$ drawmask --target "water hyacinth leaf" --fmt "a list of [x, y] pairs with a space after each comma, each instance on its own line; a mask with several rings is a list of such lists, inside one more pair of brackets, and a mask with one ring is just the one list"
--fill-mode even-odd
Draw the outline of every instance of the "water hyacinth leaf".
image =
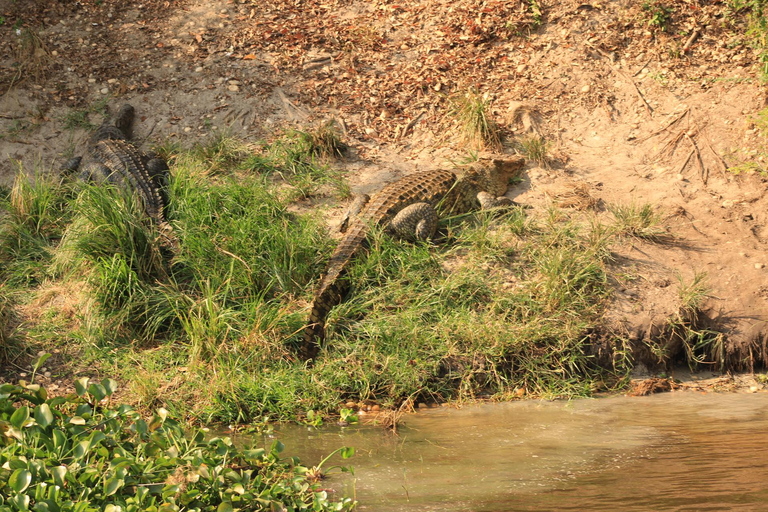
[[230, 502], [223, 502], [216, 508], [217, 512], [234, 512], [234, 508]]
[[50, 408], [46, 402], [35, 407], [34, 414], [35, 421], [44, 428], [48, 426], [53, 422], [54, 418]]
[[33, 367], [33, 371], [36, 372], [38, 371], [51, 355], [50, 353], [44, 353], [34, 362]]
[[26, 457], [21, 456], [19, 457], [12, 457], [8, 463], [8, 468], [12, 470], [21, 469], [29, 469], [29, 463]]
[[156, 413], [153, 417], [148, 427], [149, 431], [153, 431], [162, 426], [166, 419], [168, 414], [167, 410], [163, 408], [159, 408]]
[[32, 476], [31, 472], [26, 469], [18, 469], [14, 471], [8, 481], [8, 484], [14, 492], [20, 493], [24, 492], [30, 484], [32, 480]]
[[47, 512], [51, 510], [47, 503], [40, 501], [39, 501], [33, 506], [32, 510], [35, 512]]
[[29, 418], [29, 408], [26, 406], [22, 406], [17, 409], [10, 417], [10, 423], [18, 429], [21, 429]]
[[74, 384], [77, 395], [81, 397], [85, 395], [88, 387], [89, 377], [82, 377], [82, 378], [75, 380]]
[[274, 455], [276, 455], [280, 453], [284, 450], [285, 446], [283, 443], [278, 440], [276, 440], [272, 443], [271, 448], [270, 452]]
[[64, 465], [60, 466], [54, 467], [49, 470], [53, 477], [55, 485], [62, 487], [65, 485], [65, 479], [67, 472], [67, 468]]
[[116, 381], [110, 378], [106, 378], [102, 380], [101, 384], [105, 390], [108, 396], [112, 395], [118, 390], [118, 385]]
[[66, 445], [66, 437], [64, 433], [60, 430], [57, 429], [53, 431], [53, 444], [56, 449], [60, 448]]
[[26, 495], [19, 494], [8, 500], [8, 503], [17, 508], [15, 510], [25, 511], [29, 510], [30, 497]]
[[124, 485], [124, 479], [115, 478], [113, 477], [104, 482], [104, 496], [110, 496], [114, 494]]
[[88, 386], [88, 392], [94, 399], [96, 404], [105, 398], [106, 398], [107, 394], [106, 390], [101, 384], [93, 383]]
[[80, 459], [84, 457], [89, 452], [90, 448], [91, 441], [85, 440], [79, 442], [74, 448], [74, 455], [76, 459]]

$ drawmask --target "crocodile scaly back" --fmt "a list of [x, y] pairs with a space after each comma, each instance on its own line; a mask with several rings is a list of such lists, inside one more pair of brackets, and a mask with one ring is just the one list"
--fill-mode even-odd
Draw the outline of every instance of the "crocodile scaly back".
[[[414, 205], [414, 214], [426, 209], [435, 208], [455, 214], [466, 212], [481, 207], [478, 197], [479, 192], [487, 192], [495, 196], [505, 194], [509, 180], [525, 166], [522, 157], [503, 157], [469, 166], [460, 180], [452, 171], [436, 170], [414, 173], [386, 186], [369, 201], [355, 219], [345, 219], [346, 234], [339, 243], [331, 257], [325, 274], [314, 296], [301, 350], [301, 356], [305, 359], [314, 359], [325, 336], [325, 320], [330, 310], [340, 303], [349, 287], [344, 276], [352, 260], [365, 246], [371, 226], [386, 226], [403, 210]], [[398, 227], [397, 232], [405, 230], [414, 231], [423, 215], [398, 220], [408, 228]]]

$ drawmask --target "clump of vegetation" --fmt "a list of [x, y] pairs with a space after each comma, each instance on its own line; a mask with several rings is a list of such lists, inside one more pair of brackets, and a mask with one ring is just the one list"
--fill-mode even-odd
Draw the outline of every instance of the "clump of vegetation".
[[52, 58], [44, 43], [36, 31], [30, 28], [18, 28], [12, 46], [13, 56], [16, 63], [16, 71], [8, 85], [8, 89], [21, 82], [27, 79], [31, 79], [38, 82], [44, 79], [52, 62]]
[[648, 203], [642, 205], [632, 204], [626, 205], [612, 205], [608, 207], [615, 219], [614, 229], [617, 235], [624, 237], [630, 237], [658, 243], [668, 242], [672, 237], [662, 226], [662, 216]]
[[52, 252], [72, 216], [66, 205], [72, 195], [69, 187], [54, 178], [38, 174], [30, 178], [20, 171], [17, 175], [10, 193], [7, 197], [0, 199], [0, 205], [6, 213], [0, 217], [0, 265], [6, 269], [8, 284], [17, 285], [29, 285], [40, 282], [45, 275], [52, 256]]
[[766, 13], [767, 0], [729, 0], [727, 5], [730, 12], [730, 18], [736, 21], [740, 21], [746, 18], [746, 25], [745, 34], [748, 41], [758, 52], [761, 65], [761, 78], [763, 82], [768, 81], [768, 20]]
[[549, 149], [549, 144], [542, 136], [535, 134], [523, 135], [518, 141], [519, 151], [529, 160], [535, 161], [539, 165], [548, 169], [549, 165], [548, 153]]
[[499, 126], [493, 118], [490, 109], [490, 97], [488, 93], [480, 94], [475, 88], [471, 88], [464, 93], [454, 96], [450, 100], [451, 105], [449, 112], [458, 122], [460, 132], [466, 143], [475, 149], [492, 148], [498, 148], [501, 144], [501, 134]]
[[683, 350], [685, 360], [691, 369], [703, 366], [714, 367], [719, 370], [724, 370], [726, 362], [725, 341], [725, 335], [708, 327], [708, 319], [702, 308], [709, 296], [710, 290], [707, 280], [707, 275], [703, 272], [696, 272], [691, 282], [687, 282], [679, 275], [679, 289], [680, 307], [677, 317], [670, 322], [669, 328], [673, 342], [677, 342]]
[[647, 25], [663, 32], [668, 30], [673, 12], [674, 12], [673, 8], [665, 4], [663, 0], [645, 0], [642, 5], [642, 9], [645, 14]]
[[[36, 210], [46, 212], [35, 223], [16, 213], [2, 235], [13, 242], [22, 226], [36, 226], [32, 234], [48, 252], [40, 259], [14, 251], [18, 244], [0, 245], [0, 262], [37, 261], [44, 280], [22, 281], [13, 266], [0, 267], [0, 280], [10, 283], [20, 303], [32, 303], [49, 287], [78, 291], [67, 297], [69, 313], [57, 303], [49, 303], [50, 312], [23, 320], [16, 336], [30, 354], [56, 347], [63, 352], [54, 356], [58, 365], [116, 371], [127, 389], [125, 396], [144, 411], [164, 407], [173, 414], [203, 421], [244, 422], [282, 419], [316, 424], [331, 415], [339, 415], [346, 401], [371, 401], [396, 409], [406, 401], [517, 397], [520, 393], [551, 397], [589, 394], [594, 383], [620, 381], [629, 366], [617, 364], [608, 376], [588, 355], [589, 334], [598, 326], [608, 288], [605, 264], [615, 232], [595, 223], [586, 226], [558, 209], [530, 218], [523, 208], [461, 215], [441, 219], [439, 243], [406, 243], [374, 230], [368, 254], [350, 266], [351, 296], [328, 317], [326, 344], [311, 369], [296, 357], [314, 287], [334, 246], [318, 213], [296, 213], [295, 181], [302, 171], [318, 180], [322, 171], [300, 137], [292, 131], [257, 153], [170, 149], [177, 155], [170, 180], [168, 217], [178, 244], [171, 250], [161, 245], [157, 228], [144, 216], [137, 198], [114, 188], [89, 185], [61, 189]], [[44, 200], [47, 189], [27, 193]], [[217, 172], [210, 173], [211, 159], [219, 158]]]
[[346, 148], [333, 124], [326, 123], [313, 130], [304, 131], [290, 130], [269, 144], [264, 144], [260, 152], [253, 153], [240, 164], [241, 169], [267, 174], [278, 174], [294, 187], [298, 199], [316, 194], [322, 185], [334, 188], [340, 198], [348, 197], [350, 193], [349, 187], [339, 172], [332, 169], [323, 160], [341, 156]]
[[61, 121], [65, 130], [71, 130], [80, 129], [87, 130], [91, 130], [96, 127], [89, 119], [90, 114], [99, 114], [103, 116], [107, 115], [107, 108], [108, 98], [104, 98], [93, 103], [86, 108], [80, 109], [72, 109], [62, 116]]
[[[282, 443], [275, 440], [269, 448], [236, 446], [229, 438], [212, 437], [204, 430], [188, 432], [163, 409], [158, 409], [148, 421], [128, 405], [117, 405], [110, 402], [118, 384], [110, 378], [98, 382], [83, 378], [76, 381], [76, 396], [49, 398], [45, 388], [33, 383], [3, 384], [0, 388], [0, 427], [4, 434], [0, 442], [0, 510], [44, 510], [169, 511], [192, 510], [207, 511], [238, 510], [293, 510], [340, 511], [354, 509], [354, 502], [347, 497], [336, 501], [314, 487], [315, 477], [321, 469], [302, 466], [296, 457], [281, 457]], [[352, 449], [339, 449], [343, 458], [351, 457]]]
[[306, 151], [314, 156], [327, 159], [342, 157], [347, 149], [347, 147], [342, 141], [335, 123], [332, 119], [319, 124], [319, 125], [313, 129], [305, 131], [298, 131], [297, 133], [302, 145], [306, 146]]

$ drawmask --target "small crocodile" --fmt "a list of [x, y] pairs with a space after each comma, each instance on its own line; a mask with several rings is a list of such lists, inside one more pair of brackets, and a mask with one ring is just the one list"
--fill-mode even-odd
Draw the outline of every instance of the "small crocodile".
[[340, 230], [346, 234], [339, 243], [331, 257], [325, 274], [315, 294], [304, 336], [300, 356], [305, 359], [315, 359], [325, 335], [325, 320], [329, 311], [340, 302], [348, 287], [344, 276], [350, 263], [366, 244], [371, 226], [383, 226], [387, 232], [401, 238], [424, 240], [432, 237], [436, 231], [438, 219], [437, 209], [450, 214], [458, 214], [480, 208], [484, 209], [515, 204], [510, 200], [501, 196], [506, 193], [510, 180], [519, 174], [525, 165], [525, 158], [518, 156], [503, 155], [482, 158], [464, 168], [459, 177], [450, 170], [433, 170], [414, 173], [386, 186], [371, 199], [364, 195], [355, 200], [347, 216], [342, 222]]
[[158, 223], [167, 226], [164, 209], [167, 205], [166, 189], [168, 174], [168, 167], [165, 161], [150, 154], [142, 152], [129, 142], [135, 111], [131, 105], [125, 104], [119, 110], [113, 121], [102, 124], [89, 139], [86, 156], [71, 159], [61, 168], [65, 173], [72, 173], [79, 170], [78, 176], [82, 181], [99, 183], [110, 182], [121, 188], [129, 188], [136, 191], [141, 200], [147, 215]]

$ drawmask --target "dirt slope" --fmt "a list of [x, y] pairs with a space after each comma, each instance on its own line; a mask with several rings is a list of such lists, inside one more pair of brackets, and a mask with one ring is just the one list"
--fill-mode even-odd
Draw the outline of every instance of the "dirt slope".
[[[649, 203], [662, 213], [673, 243], [629, 242], [615, 251], [616, 293], [606, 318], [607, 329], [595, 347], [602, 356], [612, 351], [618, 335], [631, 344], [650, 366], [657, 359], [644, 341], [667, 334], [669, 352], [682, 351], [679, 339], [669, 335], [669, 319], [679, 315], [679, 279], [690, 283], [698, 273], [706, 272], [711, 290], [695, 327], [724, 332], [723, 357], [729, 368], [748, 369], [768, 363], [768, 252], [768, 202], [765, 173], [738, 173], [748, 160], [762, 166], [764, 140], [752, 122], [765, 105], [765, 88], [760, 84], [757, 54], [744, 40], [744, 13], [729, 13], [726, 2], [673, 1], [645, 3], [668, 11], [649, 11], [636, 2], [417, 1], [157, 0], [134, 2], [84, 0], [80, 2], [0, 2], [0, 185], [9, 186], [19, 160], [26, 170], [56, 168], [66, 156], [81, 151], [87, 130], [67, 128], [67, 116], [107, 100], [111, 106], [128, 101], [136, 106], [141, 119], [135, 134], [139, 141], [179, 140], [187, 147], [221, 129], [250, 140], [266, 137], [285, 126], [304, 126], [331, 117], [341, 124], [354, 155], [344, 164], [354, 191], [371, 191], [402, 174], [466, 154], [449, 116], [450, 96], [473, 87], [489, 96], [494, 114], [510, 140], [531, 128], [550, 141], [551, 166], [530, 165], [525, 182], [512, 192], [517, 201], [542, 209], [578, 187], [594, 199], [596, 215], [607, 220], [609, 204]], [[533, 128], [518, 122], [520, 107], [533, 114]], [[90, 114], [91, 123], [101, 122], [99, 114]]]

